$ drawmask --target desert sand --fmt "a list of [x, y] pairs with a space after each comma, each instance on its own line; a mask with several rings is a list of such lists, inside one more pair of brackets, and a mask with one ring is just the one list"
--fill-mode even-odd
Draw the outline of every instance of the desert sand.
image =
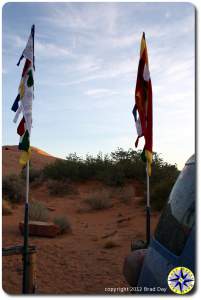
[[[52, 238], [30, 237], [29, 244], [37, 246], [37, 294], [106, 294], [105, 288], [112, 287], [124, 287], [128, 286], [123, 276], [122, 271], [124, 257], [130, 253], [130, 244], [132, 239], [145, 239], [145, 210], [141, 203], [144, 192], [139, 183], [134, 181], [128, 182], [126, 186], [132, 186], [135, 191], [135, 195], [129, 204], [121, 203], [117, 198], [114, 188], [105, 187], [101, 183], [94, 181], [74, 184], [77, 194], [61, 197], [49, 196], [46, 182], [39, 186], [30, 186], [30, 198], [44, 203], [49, 209], [50, 220], [56, 216], [63, 215], [67, 216], [72, 226], [72, 232]], [[22, 284], [22, 258], [19, 256], [11, 256], [9, 257], [3, 257], [3, 287], [4, 291], [10, 294], [21, 294]], [[18, 224], [23, 219], [24, 209], [23, 204], [17, 204], [13, 209], [13, 215], [3, 216], [2, 232], [2, 237], [3, 247], [18, 245], [22, 245], [23, 239], [19, 231]], [[98, 189], [109, 189], [113, 195], [112, 199], [113, 207], [99, 211], [85, 211], [84, 206], [83, 199], [91, 192]], [[15, 146], [7, 146], [8, 150], [4, 145], [3, 152], [3, 175], [20, 172], [18, 161], [19, 154]], [[32, 163], [34, 167], [40, 169], [46, 164], [55, 160], [55, 158], [38, 149], [34, 148], [32, 156]], [[153, 233], [159, 217], [157, 212], [152, 212], [151, 228]], [[105, 244], [110, 240], [114, 241], [115, 247], [112, 248], [105, 248]]]

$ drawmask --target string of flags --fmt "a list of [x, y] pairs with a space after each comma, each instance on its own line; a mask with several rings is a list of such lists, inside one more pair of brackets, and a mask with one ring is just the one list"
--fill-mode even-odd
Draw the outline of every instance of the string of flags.
[[143, 33], [141, 41], [140, 56], [140, 62], [139, 60], [137, 79], [135, 93], [135, 104], [133, 110], [133, 114], [136, 126], [138, 136], [135, 143], [136, 148], [138, 146], [139, 138], [144, 136], [145, 144], [142, 152], [141, 157], [144, 162], [148, 162], [148, 175], [151, 176], [152, 152], [153, 141], [152, 128], [153, 127], [152, 122], [152, 86], [149, 69], [148, 55], [145, 37], [145, 33]]
[[22, 59], [25, 58], [25, 62], [22, 73], [21, 79], [18, 90], [18, 94], [13, 104], [11, 109], [15, 112], [14, 123], [18, 121], [19, 116], [22, 114], [22, 118], [17, 127], [17, 132], [20, 138], [18, 149], [22, 151], [19, 162], [24, 166], [30, 158], [31, 153], [30, 144], [30, 139], [32, 123], [32, 102], [34, 94], [34, 78], [33, 74], [35, 69], [34, 62], [34, 25], [32, 25], [31, 32], [28, 41], [24, 50], [17, 64], [18, 67]]

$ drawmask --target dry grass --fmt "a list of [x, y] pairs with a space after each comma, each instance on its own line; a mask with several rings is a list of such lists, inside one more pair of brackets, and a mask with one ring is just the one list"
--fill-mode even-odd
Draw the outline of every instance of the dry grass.
[[40, 221], [44, 222], [48, 221], [49, 216], [48, 215], [48, 210], [42, 202], [34, 201], [29, 203], [29, 219], [33, 221]]
[[25, 184], [22, 178], [16, 175], [12, 174], [11, 175], [5, 176], [2, 179], [2, 193], [3, 197], [4, 197], [12, 203], [19, 203], [24, 201], [25, 197]]
[[60, 217], [55, 217], [54, 221], [53, 219], [54, 224], [58, 225], [60, 229], [60, 233], [63, 234], [67, 232], [71, 232], [72, 230], [71, 225], [67, 217], [65, 216], [58, 216]]
[[84, 200], [86, 204], [90, 207], [91, 210], [99, 210], [106, 209], [112, 207], [112, 204], [110, 194], [107, 190], [100, 190], [92, 193]]
[[124, 187], [119, 189], [118, 194], [119, 199], [122, 203], [129, 204], [135, 196], [135, 191], [133, 187], [131, 186], [129, 186], [125, 187], [127, 186]]

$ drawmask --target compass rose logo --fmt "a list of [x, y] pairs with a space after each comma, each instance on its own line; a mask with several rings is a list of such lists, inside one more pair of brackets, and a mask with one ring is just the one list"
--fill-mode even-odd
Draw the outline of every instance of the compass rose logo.
[[191, 291], [194, 285], [195, 281], [194, 274], [188, 268], [182, 267], [177, 267], [173, 269], [172, 269], [169, 274], [168, 277], [168, 285], [171, 290], [175, 293], [180, 294], [185, 294]]

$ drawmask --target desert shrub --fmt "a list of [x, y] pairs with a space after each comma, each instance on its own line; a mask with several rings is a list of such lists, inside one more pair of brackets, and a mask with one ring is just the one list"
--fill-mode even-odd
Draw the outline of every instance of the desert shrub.
[[160, 158], [158, 154], [154, 153], [154, 158], [152, 168], [152, 175], [150, 178], [150, 196], [152, 208], [155, 210], [161, 211], [165, 205], [166, 203], [172, 188], [179, 174], [179, 170], [177, 169], [176, 165], [172, 165], [165, 162]]
[[[95, 157], [88, 155], [83, 159], [78, 156], [74, 153], [66, 157], [66, 160], [57, 160], [53, 163], [46, 166], [43, 171], [44, 177], [57, 180], [63, 180], [67, 178], [75, 181], [93, 179], [97, 179], [109, 185], [120, 186], [124, 184], [126, 179], [135, 179], [139, 181], [145, 182], [146, 178], [146, 167], [145, 163], [141, 160], [141, 151], [135, 151], [131, 149], [127, 151], [120, 148], [113, 152], [109, 155], [108, 154], [104, 155], [100, 153]], [[155, 153], [153, 161], [153, 167], [155, 178], [160, 175], [164, 167], [167, 167], [161, 158]], [[171, 170], [174, 172], [174, 168]]]
[[168, 163], [163, 161], [157, 153], [154, 153], [153, 157], [152, 170], [152, 175], [150, 178], [150, 184], [157, 184], [162, 181], [167, 179], [169, 183], [175, 182], [180, 172], [179, 171], [176, 166], [177, 165], [172, 165]]
[[4, 198], [8, 199], [8, 201], [18, 203], [16, 202], [21, 202], [25, 200], [25, 183], [23, 179], [19, 176], [15, 175], [9, 175], [2, 178], [2, 194]]
[[165, 181], [159, 182], [153, 186], [150, 193], [151, 205], [154, 210], [161, 211], [165, 205], [167, 201], [172, 188], [174, 184], [174, 181], [166, 179]]
[[52, 163], [45, 166], [43, 170], [44, 177], [47, 178], [55, 180], [59, 180], [63, 179], [64, 169], [64, 162], [60, 160], [56, 160], [56, 161]]
[[2, 203], [2, 215], [4, 216], [11, 215], [12, 214], [12, 210], [11, 206], [9, 202], [5, 200], [3, 200]]
[[76, 156], [74, 157], [73, 155], [69, 155], [66, 160], [57, 160], [53, 163], [46, 166], [43, 171], [45, 177], [48, 178], [55, 180], [59, 180], [70, 179], [74, 181], [79, 180], [88, 179], [86, 173], [87, 175], [87, 171], [81, 159]]
[[[126, 179], [135, 179], [144, 183], [146, 182], [146, 165], [141, 158], [141, 151], [135, 151], [131, 149], [126, 151], [119, 147], [117, 150], [109, 155], [108, 154], [104, 155], [100, 153], [95, 157], [88, 155], [83, 159], [78, 156], [74, 153], [66, 157], [66, 160], [57, 160], [53, 163], [48, 165], [43, 169], [43, 173], [46, 178], [57, 180], [63, 180], [70, 179], [74, 181], [93, 179], [97, 179], [109, 185], [120, 186], [124, 184]], [[178, 171], [175, 165], [171, 165], [164, 162], [157, 153], [153, 153], [153, 158], [151, 182], [157, 182], [162, 177], [169, 175], [172, 176], [178, 175]]]
[[43, 173], [40, 173], [38, 177], [37, 177], [29, 183], [31, 183], [31, 188], [36, 188], [40, 186], [45, 182], [45, 177], [44, 179]]
[[104, 246], [105, 249], [109, 249], [114, 248], [119, 246], [119, 244], [117, 243], [118, 242], [113, 239], [110, 239], [106, 241], [104, 245]]
[[61, 216], [59, 217], [55, 217], [54, 221], [53, 219], [54, 224], [58, 225], [60, 229], [60, 232], [61, 234], [71, 231], [71, 225], [67, 217], [65, 216]]
[[[42, 170], [33, 168], [30, 164], [29, 175], [29, 179], [30, 183], [37, 181], [41, 180], [40, 181], [41, 183], [42, 179]], [[23, 180], [26, 180], [26, 168], [23, 168], [21, 172], [21, 176]]]
[[118, 166], [124, 174], [125, 178], [128, 179], [135, 179], [141, 181], [143, 181], [146, 174], [145, 169], [145, 165], [141, 158], [141, 151], [135, 151], [131, 149], [127, 151], [123, 150], [122, 148], [118, 148], [116, 151], [111, 153], [111, 158], [114, 164]]
[[128, 187], [124, 187], [120, 189], [119, 189], [118, 193], [119, 199], [121, 202], [126, 204], [130, 203], [131, 199], [135, 196], [135, 191], [133, 187], [131, 186], [126, 186]]
[[92, 193], [85, 199], [85, 203], [87, 203], [92, 210], [100, 210], [112, 207], [112, 204], [109, 192], [105, 190], [101, 191], [97, 191]]
[[48, 215], [48, 210], [43, 203], [38, 201], [34, 201], [29, 203], [29, 219], [33, 221], [39, 221], [44, 222], [48, 221], [49, 216]]
[[32, 168], [30, 169], [29, 178], [30, 182], [32, 182], [38, 180], [40, 178], [41, 180], [42, 176], [42, 171], [39, 169], [40, 170]]
[[104, 170], [99, 176], [102, 182], [110, 186], [123, 186], [125, 183], [125, 176], [124, 172], [120, 169], [117, 169], [119, 168], [112, 166], [114, 167], [107, 169], [109, 170]]
[[[123, 187], [127, 180], [136, 180], [141, 184], [142, 190], [146, 190], [146, 165], [142, 160], [141, 155], [141, 151], [135, 151], [131, 149], [127, 151], [119, 147], [117, 150], [109, 155], [104, 155], [100, 153], [95, 157], [88, 155], [83, 159], [78, 156], [74, 153], [66, 157], [66, 160], [58, 160], [51, 164], [46, 166], [43, 171], [44, 178], [60, 181], [64, 181], [67, 179], [74, 181], [81, 181], [95, 179], [100, 181], [107, 185], [117, 187]], [[153, 153], [152, 175], [150, 178], [150, 190], [154, 192], [164, 189], [164, 197], [167, 190], [171, 189], [172, 185], [175, 181], [179, 173], [176, 165], [172, 165], [165, 162], [157, 153]], [[160, 207], [159, 203], [154, 204], [155, 200], [158, 203], [157, 196], [152, 194], [153, 198], [152, 202], [154, 207]], [[165, 185], [162, 182], [167, 181]], [[158, 186], [162, 183], [161, 188]], [[164, 199], [161, 203], [165, 201]]]
[[47, 185], [48, 189], [50, 195], [56, 196], [60, 196], [61, 197], [66, 195], [75, 194], [77, 193], [77, 190], [72, 185], [69, 180], [49, 180]]

